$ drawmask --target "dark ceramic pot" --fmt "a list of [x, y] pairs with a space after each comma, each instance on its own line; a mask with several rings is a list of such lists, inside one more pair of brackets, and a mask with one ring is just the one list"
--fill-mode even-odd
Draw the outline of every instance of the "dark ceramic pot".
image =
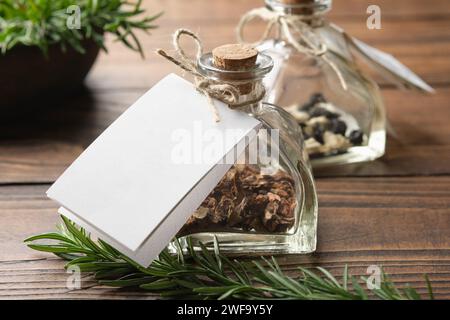
[[59, 45], [54, 45], [49, 48], [48, 56], [46, 57], [39, 48], [22, 46], [15, 48], [4, 55], [0, 55], [0, 111], [8, 113], [22, 112], [27, 109], [31, 109], [37, 105], [41, 105], [55, 97], [60, 97], [80, 87], [89, 71], [93, 65], [99, 52], [99, 47], [93, 42], [87, 42], [83, 44], [86, 49], [86, 54], [81, 54], [69, 47], [66, 52], [62, 51]]

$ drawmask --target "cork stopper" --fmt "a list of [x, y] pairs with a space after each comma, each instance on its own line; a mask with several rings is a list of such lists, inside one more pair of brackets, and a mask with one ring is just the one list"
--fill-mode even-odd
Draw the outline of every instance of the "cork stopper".
[[[258, 51], [252, 47], [247, 45], [241, 44], [228, 44], [215, 48], [212, 52], [214, 65], [218, 68], [228, 71], [240, 71], [252, 69], [256, 64], [258, 56]], [[248, 94], [252, 92], [253, 88], [253, 83], [244, 84], [239, 85], [238, 87], [241, 94]]]
[[229, 71], [234, 71], [247, 70], [252, 68], [255, 66], [258, 55], [258, 51], [252, 47], [247, 45], [239, 44], [228, 44], [215, 48], [212, 52], [213, 57], [215, 66], [221, 69]]

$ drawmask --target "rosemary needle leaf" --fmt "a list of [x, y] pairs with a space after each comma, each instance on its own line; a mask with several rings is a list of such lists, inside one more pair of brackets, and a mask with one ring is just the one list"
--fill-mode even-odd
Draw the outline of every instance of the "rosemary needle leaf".
[[172, 289], [178, 286], [178, 284], [172, 280], [163, 278], [155, 281], [140, 285], [141, 288], [147, 290], [154, 291], [158, 291], [163, 290]]
[[[363, 300], [367, 300], [368, 298], [367, 294], [358, 282], [358, 280], [354, 277], [353, 276], [349, 278], [351, 278], [352, 286], [357, 295]], [[388, 300], [390, 299], [385, 299]]]
[[343, 286], [344, 290], [348, 291], [348, 275], [349, 277], [348, 270], [348, 265], [345, 265], [343, 275]]
[[98, 280], [99, 284], [107, 286], [120, 288], [131, 287], [137, 287], [153, 281], [154, 280], [150, 277], [144, 277], [140, 278], [132, 279], [125, 280], [127, 279], [121, 280]]
[[57, 240], [75, 245], [75, 242], [74, 242], [66, 237], [57, 233], [47, 233], [45, 234], [39, 235], [30, 237], [24, 240], [24, 242], [31, 242], [33, 241], [46, 239], [49, 240]]
[[[398, 289], [383, 271], [380, 288], [370, 291], [359, 284], [366, 279], [350, 276], [345, 265], [342, 283], [337, 280], [328, 270], [319, 267], [314, 269], [298, 268], [299, 273], [295, 278], [284, 274], [275, 258], [268, 259], [263, 258], [253, 261], [230, 260], [220, 252], [220, 243], [215, 238], [212, 252], [203, 244], [199, 243], [197, 249], [188, 237], [187, 242], [187, 254], [183, 250], [180, 242], [175, 239], [177, 254], [171, 254], [166, 248], [149, 268], [144, 268], [122, 254], [102, 240], [93, 240], [87, 232], [63, 217], [63, 223], [57, 228], [57, 232], [39, 235], [28, 238], [24, 241], [31, 249], [52, 253], [68, 261], [66, 267], [78, 267], [81, 271], [92, 273], [99, 284], [114, 287], [134, 287], [159, 294], [163, 297], [176, 297], [194, 299], [242, 299], [253, 300], [257, 299], [348, 300], [353, 299], [366, 300], [370, 298], [389, 300], [417, 300], [422, 298], [417, 291], [410, 287]], [[425, 277], [430, 299], [433, 299], [433, 293], [429, 279]], [[35, 244], [36, 241], [54, 242], [52, 244]]]

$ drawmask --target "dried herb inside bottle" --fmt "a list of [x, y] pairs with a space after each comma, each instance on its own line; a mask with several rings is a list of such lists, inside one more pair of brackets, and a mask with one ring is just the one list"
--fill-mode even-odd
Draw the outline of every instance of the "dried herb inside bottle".
[[285, 233], [294, 226], [296, 204], [294, 182], [291, 176], [280, 169], [275, 174], [262, 174], [258, 167], [247, 165], [235, 165], [229, 170], [216, 187], [203, 202], [201, 206], [197, 209], [180, 231], [178, 235], [184, 235], [202, 232], [241, 231], [252, 231], [262, 233]]

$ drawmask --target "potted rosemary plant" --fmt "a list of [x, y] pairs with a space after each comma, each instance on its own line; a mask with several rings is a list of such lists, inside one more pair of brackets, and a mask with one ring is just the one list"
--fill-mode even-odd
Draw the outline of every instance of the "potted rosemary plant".
[[137, 30], [148, 31], [154, 27], [153, 22], [159, 15], [147, 16], [139, 0], [133, 3], [125, 0], [2, 0], [0, 4], [0, 71], [0, 106], [3, 110], [42, 95], [60, 95], [81, 85], [101, 49], [107, 51], [105, 44], [105, 35], [109, 33], [114, 35], [127, 47], [142, 54], [142, 48], [135, 33]]

